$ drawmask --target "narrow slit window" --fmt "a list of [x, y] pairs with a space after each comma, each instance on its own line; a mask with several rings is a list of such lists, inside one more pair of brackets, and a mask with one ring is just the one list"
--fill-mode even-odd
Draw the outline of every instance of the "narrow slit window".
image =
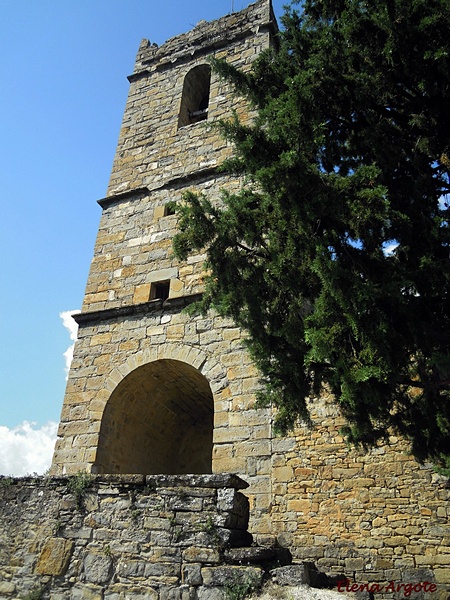
[[211, 69], [209, 65], [198, 65], [189, 71], [184, 80], [182, 96], [178, 124], [178, 128], [207, 119], [208, 115], [210, 95], [210, 91]]
[[161, 282], [156, 282], [151, 284], [151, 288], [150, 299], [152, 300], [156, 300], [158, 299], [164, 301], [169, 297], [170, 285], [170, 281], [165, 281]]

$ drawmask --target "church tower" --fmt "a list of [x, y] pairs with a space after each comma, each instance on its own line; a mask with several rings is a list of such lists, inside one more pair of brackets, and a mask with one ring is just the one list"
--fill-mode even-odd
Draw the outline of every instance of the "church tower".
[[75, 316], [79, 330], [66, 391], [51, 473], [55, 475], [85, 471], [98, 474], [119, 473], [168, 474], [226, 472], [237, 473], [250, 483], [249, 495], [253, 503], [253, 514], [262, 520], [270, 488], [271, 434], [269, 413], [252, 408], [259, 377], [244, 348], [242, 332], [229, 321], [214, 314], [192, 317], [182, 310], [201, 295], [203, 255], [191, 256], [184, 264], [173, 257], [172, 239], [177, 229], [177, 217], [170, 211], [170, 201], [179, 200], [188, 189], [206, 193], [210, 199], [220, 198], [220, 189], [238, 190], [241, 181], [216, 170], [231, 150], [209, 123], [230, 116], [233, 107], [243, 119], [250, 118], [245, 104], [230, 93], [230, 89], [210, 68], [208, 57], [223, 58], [238, 67], [246, 70], [259, 53], [270, 46], [277, 28], [270, 0], [260, 0], [244, 10], [210, 22], [201, 21], [192, 31], [172, 38], [159, 47], [143, 39], [130, 80], [129, 94], [106, 197], [99, 201], [102, 213], [81, 313]]
[[346, 423], [327, 391], [308, 402], [314, 429], [301, 422], [287, 437], [272, 437], [270, 410], [253, 408], [259, 377], [246, 351], [242, 332], [230, 321], [213, 314], [191, 316], [183, 309], [201, 295], [203, 255], [193, 255], [184, 263], [173, 257], [172, 240], [177, 230], [177, 219], [169, 207], [191, 189], [219, 201], [221, 189], [238, 190], [242, 181], [217, 170], [231, 150], [208, 123], [230, 116], [233, 107], [244, 120], [252, 117], [247, 108], [210, 69], [208, 57], [220, 57], [245, 70], [257, 56], [273, 43], [276, 25], [269, 0], [259, 0], [244, 10], [210, 23], [200, 22], [191, 32], [171, 38], [159, 48], [144, 40], [139, 48], [107, 194], [100, 202], [102, 215], [81, 313], [75, 317], [79, 327], [50, 475], [75, 474], [81, 471], [97, 474], [182, 474], [236, 473], [250, 484], [245, 493], [250, 501], [250, 530], [259, 544], [277, 543], [289, 548], [297, 561], [315, 562], [320, 569], [335, 575], [346, 573], [358, 582], [401, 582], [398, 597], [404, 597], [408, 586], [425, 581], [437, 588], [436, 600], [447, 598], [450, 581], [450, 492], [448, 480], [434, 472], [431, 465], [420, 465], [409, 455], [407, 442], [391, 435], [388, 444], [366, 451], [347, 447], [339, 429]]

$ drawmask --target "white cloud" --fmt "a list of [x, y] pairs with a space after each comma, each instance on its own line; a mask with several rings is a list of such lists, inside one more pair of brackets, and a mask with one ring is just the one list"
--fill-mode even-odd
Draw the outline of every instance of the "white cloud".
[[399, 243], [395, 241], [391, 241], [393, 242], [388, 242], [383, 248], [384, 255], [387, 256], [392, 256], [399, 245]]
[[36, 423], [25, 421], [21, 424], [11, 429], [0, 425], [0, 475], [22, 476], [35, 473], [42, 474], [50, 467], [57, 435], [58, 424], [51, 421], [36, 430]]
[[65, 311], [60, 313], [59, 315], [63, 322], [64, 327], [69, 331], [71, 341], [73, 342], [67, 349], [63, 354], [65, 359], [65, 363], [66, 379], [67, 379], [71, 363], [73, 358], [73, 354], [75, 342], [77, 338], [78, 329], [78, 325], [71, 315], [78, 314], [82, 311], [78, 310], [73, 310], [71, 311]]

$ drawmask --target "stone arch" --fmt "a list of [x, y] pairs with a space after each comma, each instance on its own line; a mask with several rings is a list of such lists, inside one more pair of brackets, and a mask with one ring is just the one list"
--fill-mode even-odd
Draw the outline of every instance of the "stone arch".
[[104, 410], [100, 429], [96, 461], [92, 471], [99, 473], [142, 473], [147, 474], [212, 473], [212, 444], [214, 408], [213, 395], [207, 378], [195, 367], [178, 359], [160, 358], [131, 369], [129, 364], [123, 369], [124, 375], [113, 390]]
[[179, 115], [178, 128], [191, 124], [207, 119], [209, 103], [211, 74], [211, 67], [207, 64], [202, 64], [194, 67], [186, 74], [183, 84], [183, 88]]
[[138, 367], [157, 360], [168, 359], [184, 362], [198, 370], [207, 379], [214, 394], [224, 388], [227, 384], [226, 370], [217, 358], [207, 354], [203, 351], [193, 347], [180, 343], [167, 343], [155, 348], [148, 348], [130, 356], [123, 364], [113, 369], [107, 378], [105, 384], [107, 390], [112, 393], [124, 378]]

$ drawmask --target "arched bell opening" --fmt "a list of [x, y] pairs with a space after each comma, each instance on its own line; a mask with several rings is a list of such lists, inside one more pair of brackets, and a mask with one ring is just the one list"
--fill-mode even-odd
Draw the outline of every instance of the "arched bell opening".
[[208, 64], [202, 64], [191, 69], [187, 74], [184, 80], [178, 123], [178, 128], [207, 119], [208, 113], [210, 92], [211, 68]]
[[213, 396], [207, 379], [196, 369], [187, 363], [170, 359], [163, 359], [146, 364], [134, 370], [121, 381], [111, 395], [105, 407], [100, 430], [96, 462], [93, 470], [98, 473], [122, 473], [165, 474], [212, 473], [213, 403]]

